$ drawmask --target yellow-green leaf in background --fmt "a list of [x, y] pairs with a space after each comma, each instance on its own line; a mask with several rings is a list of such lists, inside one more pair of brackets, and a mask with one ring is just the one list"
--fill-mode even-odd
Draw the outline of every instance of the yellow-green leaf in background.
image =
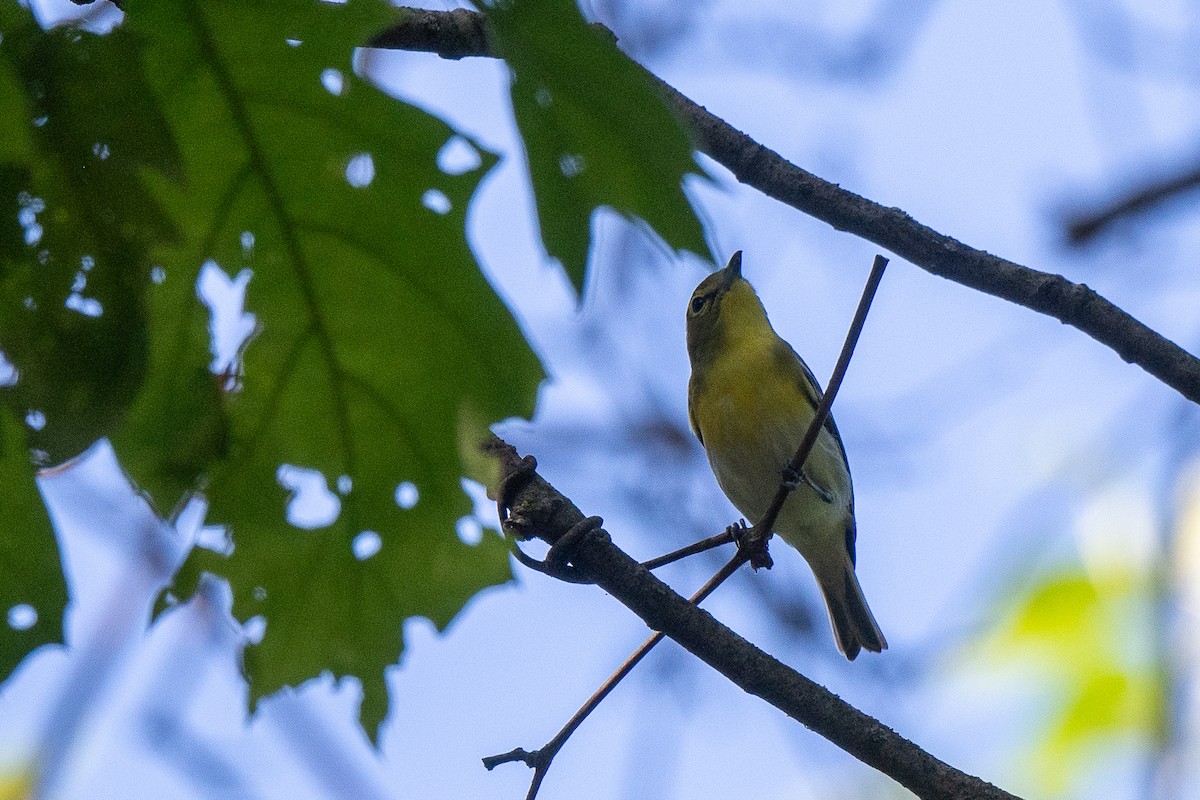
[[1160, 671], [1155, 669], [1145, 654], [1152, 642], [1150, 622], [1150, 585], [1147, 574], [1127, 567], [1090, 574], [1078, 569], [1062, 570], [1043, 577], [1012, 600], [1007, 619], [983, 639], [978, 652], [993, 670], [1014, 666], [1051, 689], [1057, 701], [1046, 713], [1041, 730], [1031, 737], [1025, 769], [1044, 793], [1061, 794], [1104, 747], [1118, 741], [1152, 741], [1161, 723], [1163, 692]]

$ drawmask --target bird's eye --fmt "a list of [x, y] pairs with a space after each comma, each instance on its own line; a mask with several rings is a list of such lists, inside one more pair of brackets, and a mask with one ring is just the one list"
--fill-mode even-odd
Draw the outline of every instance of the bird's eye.
[[707, 302], [708, 298], [704, 296], [696, 296], [691, 303], [691, 310], [693, 314], [698, 314], [703, 310]]

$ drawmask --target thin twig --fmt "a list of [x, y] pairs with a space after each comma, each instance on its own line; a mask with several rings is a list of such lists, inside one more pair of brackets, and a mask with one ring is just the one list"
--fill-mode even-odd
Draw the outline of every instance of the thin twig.
[[[963, 244], [920, 223], [901, 210], [866, 199], [803, 170], [714, 115], [647, 71], [646, 76], [693, 135], [695, 147], [728, 168], [739, 181], [834, 227], [882, 246], [926, 271], [1052, 317], [1078, 329], [1115, 351], [1123, 360], [1137, 365], [1193, 402], [1200, 403], [1200, 360], [1084, 285], [1072, 282], [1059, 275], [1038, 271]], [[496, 57], [488, 40], [483, 15], [469, 11], [440, 12], [405, 7], [401, 21], [369, 42], [372, 47], [433, 52], [448, 58]]]
[[[489, 771], [500, 764], [521, 761], [535, 770], [526, 800], [534, 800], [554, 758], [574, 732], [599, 705], [634, 668], [664, 637], [663, 632], [657, 632], [650, 637], [610, 676], [547, 744], [537, 750], [531, 752], [518, 748], [508, 753], [483, 758], [484, 765]], [[689, 599], [690, 603], [698, 605], [735, 572], [748, 559], [740, 551], [699, 590]]]
[[[526, 800], [534, 800], [556, 755], [582, 723], [635, 667], [665, 636], [660, 630], [648, 638], [597, 690], [546, 745], [532, 752], [519, 748], [504, 754], [483, 758], [484, 765], [489, 771], [500, 764], [521, 761], [534, 770]], [[877, 254], [826, 391], [789, 466], [796, 473], [800, 472], [824, 425], [848, 367], [877, 289], [889, 259]], [[769, 566], [770, 560], [766, 552], [766, 543], [780, 509], [795, 485], [781, 479], [775, 498], [762, 520], [750, 531], [751, 535], [741, 538], [738, 552], [688, 601], [697, 606], [748, 561], [755, 565]], [[693, 545], [699, 552], [733, 539], [733, 526], [728, 531]], [[663, 558], [674, 557], [690, 548], [684, 548]], [[669, 563], [660, 558], [646, 564]], [[764, 531], [756, 537], [752, 535], [757, 531]]]
[[707, 538], [661, 556], [642, 562], [642, 566], [648, 570], [653, 570], [658, 568], [683, 559], [736, 541], [730, 529], [720, 534]]
[[[830, 413], [833, 402], [839, 390], [863, 327], [872, 302], [889, 260], [881, 255], [876, 255], [857, 308], [832, 375], [803, 440], [789, 464], [787, 469], [793, 474], [799, 475]], [[772, 533], [775, 521], [792, 488], [786, 481], [782, 481], [766, 513], [750, 532], [745, 548], [751, 550], [750, 556], [752, 565], [759, 566], [755, 559], [762, 557], [761, 565], [769, 567], [770, 559], [765, 553], [753, 552], [759, 542], [764, 548]]]
[[1123, 196], [1111, 201], [1099, 210], [1080, 214], [1066, 221], [1067, 241], [1073, 245], [1084, 245], [1121, 220], [1148, 212], [1184, 194], [1200, 189], [1200, 166], [1192, 165], [1186, 169], [1174, 174], [1156, 179], [1133, 189]]

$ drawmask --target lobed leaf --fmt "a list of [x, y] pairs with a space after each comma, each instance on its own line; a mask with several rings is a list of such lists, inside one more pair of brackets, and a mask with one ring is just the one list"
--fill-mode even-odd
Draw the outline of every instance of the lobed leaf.
[[697, 171], [690, 142], [679, 124], [636, 65], [617, 50], [613, 41], [588, 26], [572, 0], [502, 0], [484, 7], [496, 44], [512, 72], [511, 91], [512, 107], [525, 147], [544, 246], [550, 255], [560, 260], [577, 290], [582, 292], [589, 248], [590, 221], [596, 208], [607, 205], [623, 215], [644, 219], [672, 248], [707, 254], [702, 227], [682, 191], [682, 181]]
[[[174, 591], [186, 596], [206, 569], [229, 578], [239, 618], [264, 617], [266, 635], [244, 656], [252, 700], [326, 672], [359, 677], [363, 685], [363, 725], [374, 736], [387, 711], [383, 669], [398, 660], [403, 619], [424, 615], [443, 628], [475, 592], [511, 578], [506, 548], [497, 536], [470, 547], [455, 535], [456, 524], [471, 508], [461, 488], [460, 419], [491, 420], [530, 413], [542, 370], [507, 310], [484, 280], [464, 239], [466, 204], [496, 157], [434, 117], [382, 94], [354, 73], [354, 48], [387, 24], [395, 13], [380, 3], [353, 0], [345, 5], [292, 0], [263, 3], [129, 0], [127, 26], [144, 41], [151, 82], [184, 153], [187, 191], [162, 183], [160, 198], [184, 230], [186, 247], [161, 255], [166, 278], [151, 296], [151, 330], [156, 332], [148, 389], [116, 442], [123, 464], [167, 508], [187, 470], [155, 460], [156, 447], [134, 452], [146, 429], [161, 429], [188, 418], [198, 462], [222, 453], [209, 478], [210, 519], [232, 528], [232, 554], [197, 550], [185, 565]], [[198, 323], [186, 312], [198, 267], [209, 260], [227, 271], [252, 270], [246, 301], [260, 328], [229, 375], [237, 391], [199, 403], [200, 414], [173, 405], [186, 386], [206, 393]], [[314, 471], [325, 484], [329, 518], [290, 525], [286, 467]], [[478, 163], [465, 170], [439, 167], [439, 152], [448, 145], [475, 151]], [[397, 502], [398, 486], [415, 486], [416, 504]]]

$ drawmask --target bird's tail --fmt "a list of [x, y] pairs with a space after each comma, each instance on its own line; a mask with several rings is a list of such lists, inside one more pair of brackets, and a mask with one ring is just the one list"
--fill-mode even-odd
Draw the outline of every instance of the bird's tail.
[[853, 565], [847, 557], [842, 569], [819, 581], [838, 648], [848, 660], [854, 660], [862, 649], [874, 652], [880, 652], [887, 648], [887, 643], [867, 604], [855, 573]]

